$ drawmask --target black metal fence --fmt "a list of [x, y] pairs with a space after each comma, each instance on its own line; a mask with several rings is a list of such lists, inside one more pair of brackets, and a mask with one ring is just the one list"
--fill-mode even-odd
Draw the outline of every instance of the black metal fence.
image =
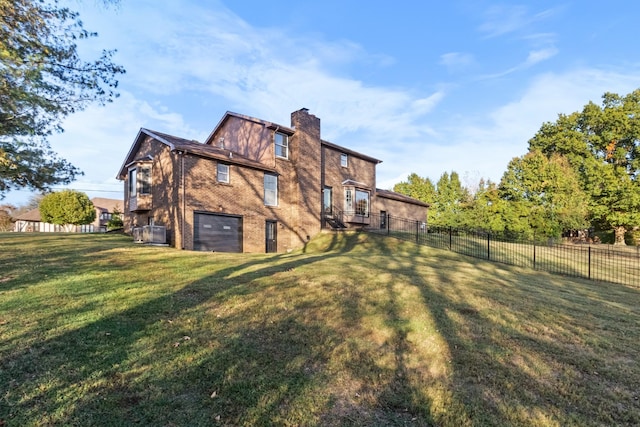
[[640, 247], [614, 248], [608, 245], [567, 244], [551, 240], [544, 241], [526, 238], [522, 235], [515, 233], [496, 233], [484, 231], [428, 226], [423, 222], [386, 215], [382, 217], [371, 216], [371, 224], [365, 227], [366, 231], [383, 234], [437, 248], [447, 249], [457, 253], [511, 265], [526, 267], [558, 274], [604, 282], [618, 283], [640, 287]]

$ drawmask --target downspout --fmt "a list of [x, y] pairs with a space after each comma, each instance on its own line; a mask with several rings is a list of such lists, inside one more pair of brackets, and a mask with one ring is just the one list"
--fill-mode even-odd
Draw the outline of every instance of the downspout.
[[[277, 133], [279, 129], [279, 126], [276, 126], [276, 128], [273, 134], [272, 143], [273, 141], [272, 147], [274, 155], [273, 158], [273, 167], [275, 170], [276, 166], [275, 139]], [[290, 159], [289, 151], [288, 152], [288, 156]], [[289, 150], [289, 147], [287, 145], [287, 150]]]
[[182, 197], [182, 201], [181, 224], [181, 249], [184, 250], [185, 248], [185, 226], [186, 204], [186, 199], [185, 180], [184, 155], [184, 151], [179, 152], [181, 157], [181, 175]]
[[[324, 208], [325, 176], [325, 154], [324, 149], [322, 145], [322, 141], [320, 141], [320, 152], [321, 156], [320, 161], [320, 180], [321, 178], [320, 187], [320, 214], [321, 222], [320, 220], [321, 229], [324, 229], [326, 226], [326, 222]], [[333, 206], [333, 204], [333, 194], [331, 202]], [[334, 206], [329, 207], [333, 210], [333, 207]]]

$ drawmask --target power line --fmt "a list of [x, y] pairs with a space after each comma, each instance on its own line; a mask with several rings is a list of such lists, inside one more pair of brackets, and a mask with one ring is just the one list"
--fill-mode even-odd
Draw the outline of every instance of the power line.
[[67, 189], [71, 190], [89, 192], [98, 192], [117, 193], [121, 193], [125, 192], [121, 189], [122, 190], [107, 190], [89, 189], [85, 189], [67, 188], [57, 187], [53, 187], [50, 189], [57, 190], [63, 190]]
[[[98, 192], [117, 193], [121, 193], [123, 192], [122, 188], [121, 190], [111, 190], [89, 189], [81, 189], [62, 187], [51, 187], [51, 190], [72, 190], [90, 192]], [[33, 193], [37, 193], [39, 194], [37, 190], [19, 189], [12, 189], [9, 191], [14, 192]]]

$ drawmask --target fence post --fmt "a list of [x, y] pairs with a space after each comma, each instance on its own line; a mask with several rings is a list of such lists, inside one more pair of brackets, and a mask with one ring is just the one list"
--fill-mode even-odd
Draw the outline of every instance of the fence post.
[[419, 221], [416, 220], [416, 243], [419, 243]]
[[490, 260], [490, 234], [491, 233], [487, 232], [487, 259]]
[[452, 250], [452, 228], [453, 227], [449, 226], [449, 250]]
[[391, 223], [390, 225], [391, 219], [391, 215], [389, 214], [387, 214], [387, 235], [390, 235]]
[[533, 268], [535, 271], [536, 267], [536, 243], [535, 236], [534, 234], [533, 245]]
[[591, 279], [591, 256], [592, 252], [591, 250], [591, 246], [589, 246], [588, 249], [588, 279]]

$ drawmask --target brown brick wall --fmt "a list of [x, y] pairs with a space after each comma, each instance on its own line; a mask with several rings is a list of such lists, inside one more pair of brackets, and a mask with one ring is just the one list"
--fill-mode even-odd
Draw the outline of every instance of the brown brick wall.
[[[270, 167], [274, 167], [274, 158], [273, 135], [275, 130], [269, 129], [263, 124], [249, 120], [245, 120], [231, 115], [220, 127], [212, 138], [211, 144], [219, 147], [223, 144], [224, 148], [239, 154], [245, 157], [262, 163]], [[223, 139], [222, 144], [220, 139]]]
[[343, 167], [340, 162], [342, 152], [327, 146], [323, 146], [324, 160], [324, 181], [325, 185], [333, 187], [335, 192], [336, 188], [341, 187], [343, 182], [347, 180], [355, 181], [364, 184], [358, 187], [372, 191], [375, 189], [375, 163], [368, 160], [359, 158], [354, 155], [348, 155], [348, 167]]
[[239, 166], [231, 164], [229, 170], [230, 184], [216, 182], [217, 161], [186, 154], [185, 159], [185, 170], [187, 171], [185, 185], [187, 196], [185, 202], [185, 249], [193, 249], [194, 214], [198, 212], [233, 215], [242, 217], [243, 227], [243, 252], [265, 252], [265, 221], [270, 220], [278, 222], [278, 251], [282, 252], [300, 246], [299, 239], [295, 234], [296, 225], [292, 216], [293, 207], [291, 203], [289, 184], [280, 175], [278, 185], [278, 206], [264, 206], [264, 171]]
[[[337, 209], [343, 212], [347, 211], [345, 204], [345, 186], [342, 182], [349, 181], [354, 181], [347, 186], [354, 188], [368, 191], [370, 195], [370, 210], [374, 203], [375, 193], [375, 173], [376, 163], [370, 160], [364, 159], [347, 152], [347, 167], [341, 166], [341, 155], [343, 152], [332, 147], [326, 145], [322, 147], [324, 163], [324, 186], [332, 187], [333, 206]], [[345, 215], [343, 219], [348, 227], [357, 227], [369, 222], [367, 218]]]
[[381, 211], [385, 211], [388, 215], [403, 218], [426, 222], [427, 218], [427, 208], [422, 206], [415, 205], [383, 197], [376, 197], [375, 201], [373, 205], [372, 214], [379, 215]]
[[[322, 204], [320, 119], [313, 115], [308, 113], [306, 109], [302, 109], [291, 114], [291, 126], [297, 131], [290, 139], [290, 164], [286, 169], [282, 168], [283, 178], [290, 183], [288, 187], [290, 202], [295, 208], [293, 214], [295, 225], [293, 232], [295, 239], [292, 244], [297, 240], [299, 246], [318, 233], [321, 227], [321, 212]], [[282, 159], [279, 164], [285, 163]]]
[[178, 170], [176, 166], [177, 157], [175, 153], [171, 153], [170, 148], [154, 140], [148, 136], [141, 144], [136, 159], [147, 161], [151, 157], [151, 196], [137, 196], [149, 200], [151, 211], [130, 212], [130, 199], [128, 189], [128, 173], [124, 182], [125, 198], [124, 217], [125, 231], [130, 232], [132, 227], [147, 225], [152, 222], [157, 225], [167, 226], [167, 238], [170, 243], [177, 247], [174, 224], [178, 215], [178, 187], [171, 184], [177, 181], [176, 177]]

